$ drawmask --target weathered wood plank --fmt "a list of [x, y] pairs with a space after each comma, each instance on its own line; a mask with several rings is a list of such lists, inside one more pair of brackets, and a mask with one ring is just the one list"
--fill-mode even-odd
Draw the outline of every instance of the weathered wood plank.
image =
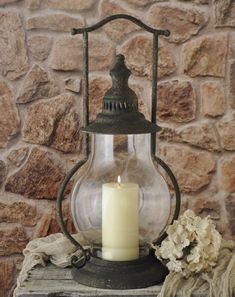
[[43, 280], [43, 279], [47, 280], [51, 279], [52, 280], [72, 279], [71, 269], [62, 269], [58, 270], [52, 269], [45, 270], [41, 269], [36, 269], [38, 270], [31, 271], [29, 274], [29, 278], [35, 279], [39, 279]]
[[[24, 282], [20, 288], [17, 288], [16, 297], [121, 297], [158, 297], [160, 292], [161, 286], [155, 286], [143, 289], [131, 290], [105, 290], [94, 288], [87, 287], [79, 284], [72, 279], [71, 268], [67, 268], [63, 269], [57, 267], [52, 264], [47, 265], [49, 266], [44, 267], [38, 266], [34, 268], [30, 271], [28, 279]], [[197, 293], [192, 296], [194, 297], [208, 297], [204, 294]]]

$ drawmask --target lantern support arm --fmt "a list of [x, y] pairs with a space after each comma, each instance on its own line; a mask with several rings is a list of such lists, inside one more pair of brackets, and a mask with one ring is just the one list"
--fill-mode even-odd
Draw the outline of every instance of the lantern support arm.
[[148, 26], [138, 19], [130, 15], [124, 14], [115, 14], [117, 15], [112, 15], [108, 17], [105, 18], [99, 22], [91, 26], [82, 28], [73, 28], [71, 32], [73, 34], [71, 35], [81, 34], [85, 32], [91, 32], [96, 30], [100, 28], [106, 24], [114, 20], [119, 19], [126, 19], [134, 23], [143, 29], [148, 32], [153, 33], [160, 35], [166, 36], [166, 37], [170, 35], [170, 31], [168, 30], [159, 30]]
[[[179, 216], [180, 211], [181, 199], [180, 189], [176, 178], [170, 168], [163, 160], [156, 156], [153, 156], [153, 161], [154, 161], [164, 169], [170, 179], [174, 189], [175, 195], [176, 204], [175, 205], [175, 210], [171, 221], [170, 224], [173, 224], [174, 220], [177, 220]], [[167, 236], [166, 230], [165, 232], [160, 235], [160, 237], [153, 241], [152, 245], [159, 245]]]
[[[155, 32], [153, 35], [152, 58], [152, 96], [151, 105], [152, 103], [151, 110], [151, 122], [154, 124], [156, 124], [157, 109], [157, 86], [158, 66], [158, 36]], [[151, 154], [155, 156], [156, 150], [156, 133], [152, 133], [151, 136]]]
[[63, 217], [62, 206], [62, 202], [64, 197], [64, 193], [68, 184], [69, 183], [71, 179], [78, 170], [81, 167], [86, 163], [87, 159], [85, 158], [79, 162], [69, 171], [64, 180], [58, 192], [56, 206], [58, 221], [61, 229], [63, 233], [66, 237], [77, 249], [77, 250], [81, 251], [81, 257], [73, 256], [71, 260], [72, 265], [78, 267], [76, 268], [80, 268], [84, 266], [89, 258], [89, 256], [88, 252], [84, 249], [80, 243], [76, 241], [68, 231]]
[[[85, 31], [83, 34], [83, 82], [82, 80], [83, 88], [83, 127], [87, 127], [89, 123], [89, 66], [88, 47], [88, 33]], [[89, 154], [89, 136], [86, 132], [83, 135], [83, 153], [85, 158], [87, 159]]]

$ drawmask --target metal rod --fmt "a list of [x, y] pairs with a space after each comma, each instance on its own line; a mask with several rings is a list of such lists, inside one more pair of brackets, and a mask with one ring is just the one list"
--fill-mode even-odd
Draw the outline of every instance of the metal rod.
[[156, 33], [159, 35], [169, 36], [170, 34], [171, 33], [167, 30], [159, 30], [148, 26], [138, 19], [132, 16], [124, 14], [118, 14], [110, 16], [106, 18], [105, 18], [99, 22], [89, 27], [79, 28], [75, 28], [71, 30], [72, 35], [81, 34], [85, 32], [91, 32], [103, 26], [109, 22], [118, 19], [126, 19], [131, 21], [140, 27], [147, 31], [151, 33]]
[[[159, 157], [153, 156], [153, 160], [159, 164], [165, 171], [169, 177], [173, 186], [175, 193], [175, 198], [176, 202], [175, 206], [175, 210], [171, 221], [170, 224], [173, 224], [174, 220], [177, 220], [179, 216], [180, 211], [181, 199], [180, 189], [176, 178], [168, 165], [161, 159]], [[160, 237], [154, 240], [153, 243], [155, 245], [159, 245], [167, 236], [166, 230], [164, 233], [160, 235]]]
[[76, 164], [68, 173], [65, 178], [58, 192], [57, 199], [56, 208], [58, 220], [60, 227], [62, 231], [66, 237], [77, 249], [81, 251], [81, 255], [77, 264], [81, 267], [84, 265], [88, 258], [87, 252], [86, 251], [79, 242], [76, 241], [70, 234], [67, 229], [66, 224], [63, 217], [62, 206], [62, 202], [64, 197], [64, 193], [69, 182], [78, 169], [86, 163], [87, 159], [84, 159]]
[[[84, 31], [83, 36], [83, 127], [86, 127], [89, 123], [89, 75], [88, 46], [88, 33]], [[86, 159], [88, 157], [89, 151], [89, 136], [86, 132], [83, 135], [83, 153]]]
[[[151, 115], [151, 119], [152, 123], [156, 124], [157, 106], [157, 90], [158, 62], [158, 35], [157, 33], [153, 33], [153, 37], [152, 54], [152, 98]], [[151, 136], [151, 152], [152, 156], [155, 156], [156, 150], [156, 133], [152, 133]]]

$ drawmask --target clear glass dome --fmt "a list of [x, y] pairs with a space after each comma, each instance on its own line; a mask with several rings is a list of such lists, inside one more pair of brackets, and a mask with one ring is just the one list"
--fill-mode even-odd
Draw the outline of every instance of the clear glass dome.
[[94, 254], [108, 260], [118, 261], [123, 260], [132, 260], [140, 257], [145, 254], [152, 241], [158, 238], [167, 225], [170, 216], [171, 208], [171, 198], [167, 183], [157, 168], [153, 163], [150, 152], [150, 140], [151, 134], [123, 135], [114, 135], [92, 134], [92, 151], [85, 172], [81, 177], [77, 177], [72, 193], [71, 202], [71, 208], [73, 219], [75, 226], [89, 243]]

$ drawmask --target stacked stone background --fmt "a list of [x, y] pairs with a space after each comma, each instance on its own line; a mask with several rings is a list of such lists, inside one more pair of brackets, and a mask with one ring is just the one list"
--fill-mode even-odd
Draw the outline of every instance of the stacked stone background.
[[[72, 27], [79, 27], [92, 24], [106, 16], [118, 13], [127, 13], [137, 17], [152, 26], [171, 30], [171, 37], [160, 39], [158, 75], [159, 79], [158, 94], [158, 120], [163, 129], [158, 138], [158, 153], [171, 167], [177, 176], [183, 196], [183, 209], [190, 208], [202, 216], [210, 214], [225, 238], [234, 238], [235, 232], [235, 56], [235, 2], [231, 0], [184, 0], [180, 1], [136, 0], [0, 0], [0, 297], [10, 296], [23, 258], [22, 251], [30, 239], [47, 235], [51, 233], [59, 232], [55, 211], [55, 201], [58, 188], [66, 173], [76, 161], [82, 157], [80, 128], [82, 124], [82, 41], [80, 37], [72, 37], [69, 32]], [[101, 31], [90, 34], [90, 82], [91, 120], [100, 109], [102, 96], [111, 83], [108, 72], [113, 62], [115, 52], [126, 55], [126, 61], [133, 74], [130, 80], [131, 87], [135, 90], [140, 100], [140, 108], [148, 117], [150, 108], [151, 84], [151, 36], [125, 20], [118, 20], [107, 25]], [[64, 211], [69, 230], [74, 231], [68, 204], [65, 200]]]

